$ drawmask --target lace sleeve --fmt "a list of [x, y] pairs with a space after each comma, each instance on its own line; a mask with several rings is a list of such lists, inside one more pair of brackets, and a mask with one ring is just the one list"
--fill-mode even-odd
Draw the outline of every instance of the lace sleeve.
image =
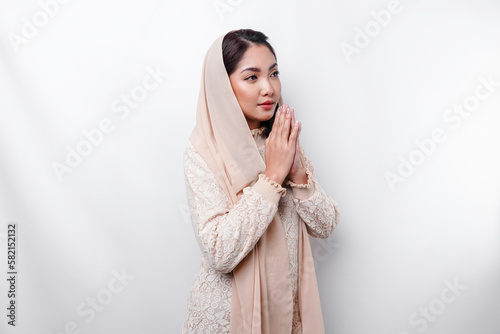
[[298, 214], [306, 224], [307, 231], [312, 236], [318, 238], [328, 238], [338, 224], [339, 218], [338, 204], [325, 192], [317, 180], [314, 167], [311, 161], [306, 154], [300, 142], [298, 143], [306, 163], [305, 167], [308, 180], [307, 184], [296, 184], [287, 179], [287, 183], [292, 189], [293, 200]]
[[221, 273], [230, 273], [236, 266], [252, 249], [263, 234], [277, 212], [280, 198], [287, 191], [261, 173], [253, 186], [244, 188], [242, 196], [237, 203], [233, 206], [216, 180], [214, 175], [202, 157], [190, 143], [184, 153], [185, 182], [192, 224], [196, 238], [203, 255], [207, 259], [210, 266]]

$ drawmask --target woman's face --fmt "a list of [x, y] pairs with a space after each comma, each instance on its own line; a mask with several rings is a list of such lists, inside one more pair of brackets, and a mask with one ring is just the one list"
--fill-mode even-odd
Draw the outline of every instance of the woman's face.
[[229, 77], [232, 88], [251, 130], [260, 127], [260, 122], [266, 121], [272, 118], [281, 94], [281, 83], [279, 77], [278, 66], [275, 58], [273, 54], [266, 46], [257, 44], [249, 47], [243, 56], [235, 70]]

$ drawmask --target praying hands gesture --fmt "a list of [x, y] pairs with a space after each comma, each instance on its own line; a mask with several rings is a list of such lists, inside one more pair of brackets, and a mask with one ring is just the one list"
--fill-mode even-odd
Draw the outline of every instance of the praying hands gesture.
[[304, 166], [301, 165], [298, 143], [298, 137], [301, 130], [301, 121], [295, 121], [294, 109], [285, 104], [279, 107], [276, 113], [271, 133], [265, 141], [265, 152], [266, 170], [264, 174], [277, 183], [282, 184], [286, 178], [297, 184], [307, 183], [307, 177]]

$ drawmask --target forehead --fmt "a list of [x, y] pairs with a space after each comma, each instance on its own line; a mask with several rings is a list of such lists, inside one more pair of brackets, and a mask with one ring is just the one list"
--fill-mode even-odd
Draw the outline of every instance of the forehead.
[[251, 45], [245, 52], [243, 56], [238, 65], [238, 67], [254, 66], [258, 67], [263, 66], [269, 66], [276, 62], [276, 60], [273, 54], [269, 49], [269, 48], [263, 45]]

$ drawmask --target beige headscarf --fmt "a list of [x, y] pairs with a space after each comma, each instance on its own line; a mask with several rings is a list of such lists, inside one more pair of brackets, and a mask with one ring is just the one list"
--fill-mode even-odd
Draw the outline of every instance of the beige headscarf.
[[[236, 204], [243, 193], [243, 188], [251, 186], [258, 180], [258, 175], [264, 172], [266, 167], [232, 88], [223, 62], [222, 49], [223, 34], [215, 40], [207, 52], [204, 60], [196, 118], [196, 125], [191, 134], [190, 141], [207, 163], [222, 188], [232, 203]], [[231, 333], [238, 334], [270, 334], [291, 333], [292, 326], [293, 300], [287, 243], [278, 211], [272, 221], [256, 245], [232, 272], [232, 300], [230, 321]], [[302, 334], [315, 334], [324, 333], [323, 319], [311, 249], [305, 224], [299, 217], [298, 254], [298, 280], [297, 289], [302, 325]], [[300, 158], [304, 167], [305, 162], [301, 153]], [[284, 104], [280, 96], [279, 105]]]

